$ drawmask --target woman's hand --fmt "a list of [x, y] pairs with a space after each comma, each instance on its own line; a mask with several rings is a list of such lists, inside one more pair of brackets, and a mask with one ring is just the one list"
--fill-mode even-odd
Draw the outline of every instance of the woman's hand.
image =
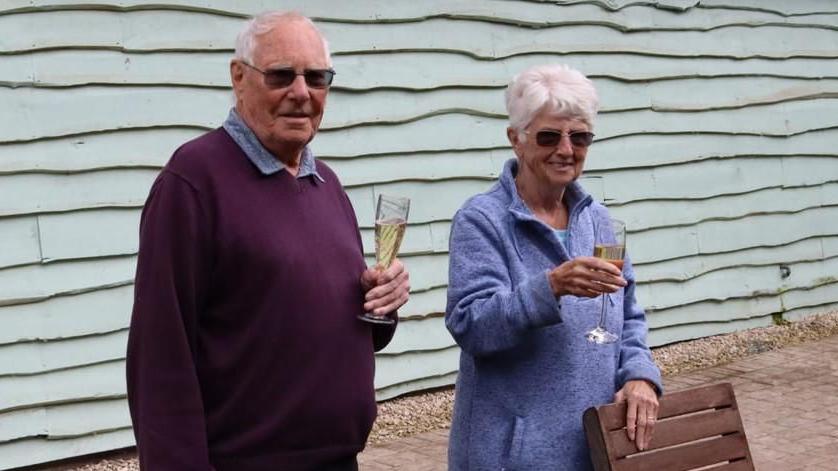
[[657, 419], [658, 409], [658, 402], [657, 395], [653, 386], [645, 380], [632, 380], [625, 383], [622, 389], [615, 394], [614, 402], [627, 402], [627, 433], [629, 440], [634, 441], [639, 451], [643, 451], [649, 446]]
[[628, 284], [619, 269], [610, 263], [595, 257], [577, 257], [554, 268], [548, 275], [551, 287], [556, 297], [568, 294], [581, 297], [595, 297], [605, 293], [615, 292]]
[[410, 287], [408, 272], [400, 260], [395, 258], [388, 269], [380, 271], [374, 266], [367, 268], [361, 276], [361, 284], [366, 293], [364, 307], [365, 311], [377, 316], [382, 316], [394, 312], [408, 301]]

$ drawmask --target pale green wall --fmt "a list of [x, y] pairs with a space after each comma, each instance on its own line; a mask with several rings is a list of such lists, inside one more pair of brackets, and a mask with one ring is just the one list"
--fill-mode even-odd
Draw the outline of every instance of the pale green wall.
[[[459, 353], [443, 326], [449, 221], [465, 198], [490, 186], [508, 156], [502, 93], [510, 77], [532, 63], [567, 62], [591, 76], [600, 90], [603, 106], [583, 183], [630, 225], [629, 249], [638, 268], [640, 301], [649, 308], [650, 342], [658, 344], [768, 324], [779, 311], [792, 319], [838, 306], [838, 2], [772, 0], [539, 2], [522, 0], [288, 1], [179, 0], [145, 1], [3, 0], [0, 9], [0, 469], [131, 445], [133, 441], [124, 400], [124, 354], [130, 308], [139, 212], [153, 178], [178, 144], [220, 124], [230, 104], [227, 63], [242, 16], [277, 7], [295, 8], [316, 18], [330, 41], [338, 74], [315, 152], [339, 173], [358, 212], [368, 253], [372, 247], [372, 201], [380, 190], [413, 197], [412, 220], [403, 248], [414, 291], [393, 344], [379, 356], [376, 384], [381, 398], [454, 381]], [[791, 267], [791, 277], [780, 279], [779, 264]]]

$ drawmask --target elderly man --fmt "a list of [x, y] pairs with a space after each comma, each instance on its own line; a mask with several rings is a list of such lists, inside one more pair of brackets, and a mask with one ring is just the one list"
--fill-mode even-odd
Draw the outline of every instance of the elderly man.
[[383, 348], [393, 336], [395, 326], [362, 323], [356, 317], [363, 312], [392, 317], [408, 298], [408, 275], [400, 262], [381, 273], [365, 266], [355, 213], [335, 174], [306, 147], [318, 130], [334, 73], [325, 41], [309, 19], [295, 14], [268, 13], [251, 20], [239, 36], [230, 69], [237, 104], [221, 127], [179, 147], [155, 182], [143, 212], [127, 367], [128, 397], [142, 468], [152, 470], [357, 470], [356, 454], [363, 448], [376, 414], [373, 383], [374, 351]]

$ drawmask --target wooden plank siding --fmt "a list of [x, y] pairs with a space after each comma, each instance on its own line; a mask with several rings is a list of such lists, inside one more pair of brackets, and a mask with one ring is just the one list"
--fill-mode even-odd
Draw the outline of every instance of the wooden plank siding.
[[[412, 197], [411, 221], [401, 252], [411, 271], [412, 296], [394, 341], [377, 357], [376, 389], [380, 399], [454, 382], [460, 353], [443, 325], [451, 216], [466, 198], [491, 186], [511, 151], [505, 136], [504, 88], [512, 75], [533, 64], [564, 61], [590, 75], [599, 89], [603, 105], [582, 184], [629, 224], [629, 251], [638, 273], [638, 294], [648, 310], [651, 344], [657, 345], [770, 324], [776, 314], [793, 320], [838, 307], [838, 5], [830, 0], [610, 0], [576, 1], [490, 0], [365, 1], [291, 0], [280, 3], [313, 17], [329, 39], [337, 75], [323, 124], [312, 149], [340, 175], [359, 217], [366, 254], [373, 256], [373, 199], [381, 191]], [[243, 17], [278, 6], [269, 0], [3, 0], [0, 9], [0, 470], [133, 445], [125, 400], [124, 361], [140, 211], [152, 181], [177, 146], [220, 124], [232, 103], [228, 64]]]

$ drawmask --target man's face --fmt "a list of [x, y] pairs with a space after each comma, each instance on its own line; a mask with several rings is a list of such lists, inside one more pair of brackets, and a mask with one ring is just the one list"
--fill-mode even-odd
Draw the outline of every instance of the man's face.
[[[231, 73], [237, 100], [237, 110], [265, 147], [282, 159], [293, 158], [315, 135], [320, 125], [329, 88], [309, 88], [302, 75], [298, 75], [290, 85], [280, 88], [266, 86], [263, 74], [235, 60], [231, 66]], [[270, 32], [256, 37], [256, 44], [253, 56], [253, 66], [263, 71], [280, 68], [292, 68], [298, 73], [313, 69], [327, 69], [330, 65], [319, 34], [309, 25], [300, 21], [286, 21], [276, 25]]]

